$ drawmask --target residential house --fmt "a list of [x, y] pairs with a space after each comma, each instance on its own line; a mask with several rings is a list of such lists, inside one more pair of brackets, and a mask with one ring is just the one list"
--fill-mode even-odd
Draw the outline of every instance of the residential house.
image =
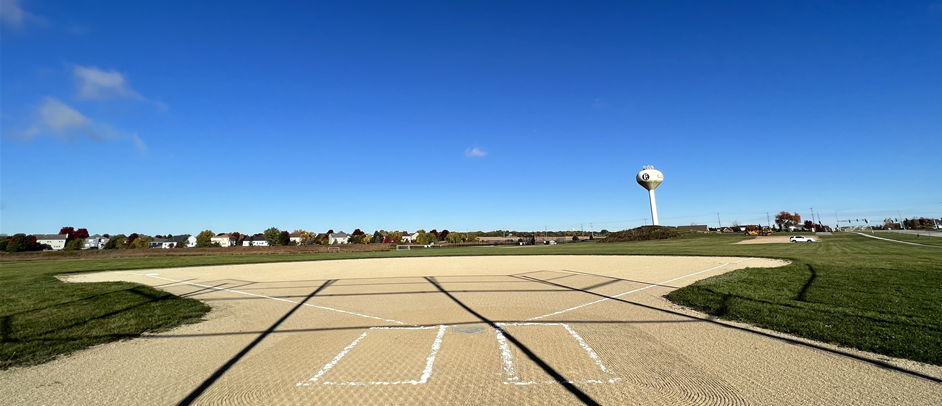
[[243, 246], [268, 246], [268, 243], [264, 236], [256, 236], [246, 237], [243, 241]]
[[154, 238], [151, 242], [149, 248], [166, 249], [175, 248], [176, 244], [172, 239], [164, 238]]
[[298, 232], [293, 232], [289, 234], [290, 243], [294, 244], [295, 245], [301, 245], [301, 234]]
[[111, 238], [96, 234], [85, 239], [84, 249], [103, 249], [105, 245]]
[[410, 233], [406, 231], [402, 231], [401, 233], [402, 237], [401, 238], [403, 243], [412, 243], [414, 239], [413, 235], [415, 235], [417, 239], [417, 234], [410, 234]]
[[332, 233], [328, 235], [329, 240], [329, 244], [333, 245], [336, 244], [349, 244], [350, 235], [342, 232], [339, 233]]
[[168, 239], [174, 243], [174, 247], [178, 247], [191, 248], [196, 246], [196, 237], [188, 234], [184, 234], [182, 235], [174, 236]]
[[235, 246], [237, 241], [236, 237], [232, 236], [228, 234], [221, 234], [211, 238], [211, 242], [217, 243], [222, 247], [226, 247]]
[[68, 234], [36, 234], [38, 235], [33, 235], [36, 239], [37, 245], [44, 250], [48, 249], [55, 250], [63, 250], [67, 242]]

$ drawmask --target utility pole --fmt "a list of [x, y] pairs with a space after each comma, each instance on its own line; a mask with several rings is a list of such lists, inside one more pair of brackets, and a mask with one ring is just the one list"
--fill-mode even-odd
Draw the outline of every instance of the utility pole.
[[768, 212], [766, 213], [767, 215], [767, 224], [770, 230], [771, 230], [770, 217]]
[[722, 228], [722, 224], [720, 219], [720, 215], [721, 214], [717, 213], [718, 222], [719, 226], [719, 228]]
[[905, 226], [903, 217], [900, 212], [901, 211], [897, 210], [899, 217], [900, 215], [899, 219], [900, 225], [903, 230], [905, 230]]
[[592, 222], [590, 222], [590, 234], [594, 240], [594, 227]]
[[813, 209], [814, 208], [810, 208], [812, 217], [811, 219], [812, 223], [812, 232], [815, 232], [815, 223], [814, 225], [815, 219]]

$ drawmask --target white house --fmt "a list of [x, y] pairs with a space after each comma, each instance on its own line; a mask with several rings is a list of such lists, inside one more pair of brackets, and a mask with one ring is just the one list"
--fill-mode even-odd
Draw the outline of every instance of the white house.
[[96, 234], [85, 239], [84, 249], [103, 249], [105, 245], [111, 238]]
[[226, 247], [235, 246], [237, 239], [233, 236], [227, 234], [223, 234], [211, 238], [211, 242], [217, 243], [222, 247]]
[[336, 244], [349, 244], [350, 235], [342, 232], [339, 233], [332, 233], [328, 235], [329, 240], [329, 244], [333, 245]]
[[268, 243], [264, 236], [252, 236], [247, 238], [243, 240], [243, 246], [268, 246]]
[[66, 244], [68, 235], [66, 234], [38, 234], [34, 235], [37, 243], [42, 249], [63, 250]]
[[196, 246], [196, 237], [188, 234], [184, 234], [182, 235], [174, 236], [168, 239], [174, 243], [174, 247], [180, 247], [191, 248]]
[[413, 236], [415, 235], [417, 239], [417, 234], [411, 234], [406, 231], [402, 231], [401, 234], [401, 238], [403, 243], [412, 243], [414, 238]]
[[168, 249], [173, 248], [177, 245], [172, 239], [162, 238], [155, 238], [150, 244], [149, 248]]
[[290, 242], [296, 245], [301, 245], [301, 234], [298, 232], [293, 232], [289, 234], [289, 236]]

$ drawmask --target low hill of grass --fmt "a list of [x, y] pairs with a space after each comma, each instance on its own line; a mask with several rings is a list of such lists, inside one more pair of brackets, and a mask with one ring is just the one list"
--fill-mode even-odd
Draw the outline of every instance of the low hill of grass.
[[631, 229], [615, 232], [610, 234], [605, 238], [599, 241], [608, 243], [615, 242], [644, 241], [656, 240], [677, 239], [685, 238], [689, 234], [694, 233], [694, 231], [666, 226], [655, 226], [643, 226]]

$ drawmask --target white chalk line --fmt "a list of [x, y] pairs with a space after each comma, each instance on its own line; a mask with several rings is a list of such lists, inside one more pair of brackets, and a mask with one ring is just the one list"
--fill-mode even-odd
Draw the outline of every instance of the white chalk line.
[[651, 288], [656, 287], [675, 281], [700, 274], [718, 269], [726, 266], [732, 264], [740, 263], [754, 258], [747, 258], [742, 260], [732, 262], [728, 262], [718, 266], [661, 282], [656, 284], [652, 284], [647, 286], [629, 291], [616, 295], [607, 297], [591, 302], [576, 306], [566, 309], [551, 313], [526, 319], [528, 321], [541, 319], [565, 313], [588, 306], [633, 293], [639, 292]]
[[[577, 384], [575, 383], [588, 384], [615, 383], [621, 378], [615, 378], [575, 381], [571, 380], [559, 381], [554, 380], [548, 381], [521, 381], [515, 370], [512, 353], [501, 328], [497, 328], [497, 339], [501, 352], [501, 356], [504, 363], [504, 368], [507, 378], [504, 384], [511, 385], [559, 384], [564, 383]], [[601, 361], [596, 352], [566, 323], [494, 323], [498, 326], [563, 326], [577, 341], [580, 346], [586, 351], [588, 355], [602, 372], [610, 375], [613, 373], [607, 369]]]
[[354, 386], [379, 385], [394, 385], [409, 384], [414, 385], [425, 384], [432, 374], [434, 362], [440, 349], [444, 334], [448, 326], [446, 325], [439, 325], [437, 326], [390, 327], [372, 327], [361, 335], [349, 345], [342, 350], [337, 356], [327, 364], [313, 377], [307, 381], [297, 383], [296, 386], [309, 386], [316, 382], [331, 369], [372, 330], [422, 330], [439, 328], [432, 345], [430, 354], [426, 359], [426, 363], [419, 380], [385, 381], [355, 382], [338, 382], [324, 381], [320, 384], [329, 385]]
[[[274, 300], [295, 304], [301, 303], [299, 302], [287, 299], [268, 296], [254, 293], [235, 290], [185, 281], [158, 276], [160, 274], [139, 274], [128, 272], [123, 272], [119, 271], [116, 273], [121, 273], [148, 277], [205, 288], [245, 295]], [[408, 324], [397, 320], [396, 320], [367, 315], [349, 311], [342, 310], [324, 306], [303, 303], [303, 306], [310, 307], [362, 317], [377, 320], [404, 325]]]

